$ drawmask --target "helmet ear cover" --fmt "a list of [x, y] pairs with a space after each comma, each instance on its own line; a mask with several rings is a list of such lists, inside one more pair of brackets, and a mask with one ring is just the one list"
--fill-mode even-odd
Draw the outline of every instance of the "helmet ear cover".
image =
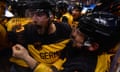
[[[119, 39], [120, 35], [120, 27], [119, 22], [120, 24], [120, 19], [116, 16], [112, 15], [111, 13], [101, 12], [93, 12], [93, 13], [83, 16], [79, 21], [80, 24], [78, 26], [79, 30], [87, 36], [88, 36], [89, 40], [91, 38], [93, 41], [98, 43], [100, 47], [99, 49], [102, 48], [102, 50], [109, 50], [109, 49], [114, 47], [117, 42], [118, 44], [120, 37]], [[87, 42], [87, 39], [86, 40]], [[108, 44], [110, 45], [107, 45]]]

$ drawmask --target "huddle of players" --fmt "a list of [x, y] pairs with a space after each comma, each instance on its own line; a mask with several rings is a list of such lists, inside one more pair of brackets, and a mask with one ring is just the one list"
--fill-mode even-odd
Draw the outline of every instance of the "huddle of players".
[[119, 42], [120, 32], [119, 17], [107, 12], [94, 12], [89, 14], [85, 14], [85, 15], [79, 18], [79, 23], [77, 27], [77, 28], [72, 31], [70, 25], [66, 23], [70, 22], [68, 18], [72, 18], [70, 17], [67, 18], [68, 13], [67, 13], [61, 18], [61, 22], [52, 22], [50, 18], [51, 13], [51, 7], [49, 3], [47, 2], [33, 2], [29, 4], [29, 9], [31, 13], [31, 18], [32, 22], [23, 26], [19, 27], [15, 26], [12, 30], [8, 32], [9, 40], [13, 43], [11, 44], [12, 50], [12, 57], [10, 58], [10, 62], [12, 62], [11, 68], [10, 71], [13, 72], [33, 72], [31, 71], [38, 72], [60, 72], [58, 71], [65, 72], [76, 72], [74, 71], [83, 72], [102, 72], [109, 71], [111, 60], [110, 60], [113, 55], [114, 57], [114, 53], [111, 53], [111, 49], [115, 47]]

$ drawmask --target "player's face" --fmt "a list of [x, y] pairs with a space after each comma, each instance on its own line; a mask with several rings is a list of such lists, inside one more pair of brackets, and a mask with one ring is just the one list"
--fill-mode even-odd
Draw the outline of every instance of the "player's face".
[[83, 45], [85, 38], [84, 34], [82, 33], [77, 29], [76, 29], [72, 32], [71, 36], [73, 40], [74, 46], [78, 48], [81, 48]]
[[75, 29], [72, 33], [71, 36], [73, 41], [73, 45], [77, 48], [81, 48], [79, 49], [83, 48], [88, 51], [92, 51], [91, 52], [95, 51], [99, 48], [99, 44], [95, 42], [91, 42], [87, 40], [88, 38], [85, 34], [79, 31], [79, 29]]
[[73, 9], [72, 11], [72, 15], [74, 19], [77, 19], [80, 15], [80, 11], [77, 9]]
[[45, 14], [47, 13], [42, 12], [44, 13], [33, 13], [32, 18], [32, 20], [34, 23], [38, 28], [39, 35], [40, 34], [42, 35], [45, 34], [46, 30], [48, 30], [47, 27], [48, 29], [49, 17]]

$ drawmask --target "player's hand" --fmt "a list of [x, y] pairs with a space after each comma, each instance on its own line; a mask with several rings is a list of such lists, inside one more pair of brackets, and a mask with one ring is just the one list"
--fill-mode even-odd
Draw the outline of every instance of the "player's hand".
[[13, 53], [12, 56], [18, 58], [25, 60], [25, 57], [26, 59], [29, 55], [29, 54], [26, 48], [25, 48], [21, 45], [19, 44], [17, 44], [13, 46], [12, 49]]

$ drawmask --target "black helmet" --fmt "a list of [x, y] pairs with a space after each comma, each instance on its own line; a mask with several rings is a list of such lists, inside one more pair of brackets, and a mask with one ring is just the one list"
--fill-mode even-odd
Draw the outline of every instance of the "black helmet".
[[58, 1], [57, 4], [57, 8], [60, 10], [67, 10], [68, 6], [68, 3], [64, 1]]
[[80, 12], [82, 9], [83, 8], [79, 5], [73, 5], [72, 10], [74, 9], [78, 9]]
[[27, 8], [27, 2], [25, 1], [11, 1], [10, 5], [12, 9], [12, 13], [16, 16], [20, 17], [24, 17], [25, 16], [25, 12]]
[[28, 5], [29, 3], [28, 8], [33, 9], [51, 9], [51, 4], [49, 2], [45, 1], [31, 1], [28, 3]]
[[84, 16], [81, 18], [79, 23], [80, 23], [78, 27], [80, 31], [84, 33], [85, 34], [87, 38], [86, 41], [89, 42], [96, 42], [100, 44], [100, 47], [99, 50], [100, 48], [99, 52], [100, 50], [104, 51], [108, 50], [114, 46], [115, 46], [115, 44], [119, 41], [120, 37], [120, 19], [116, 16], [112, 15], [114, 14], [103, 12], [95, 12]]
[[43, 12], [47, 14], [49, 16], [50, 13], [52, 9], [52, 6], [49, 2], [45, 1], [32, 1], [28, 3], [28, 9], [32, 11], [37, 11], [39, 13], [43, 13]]

